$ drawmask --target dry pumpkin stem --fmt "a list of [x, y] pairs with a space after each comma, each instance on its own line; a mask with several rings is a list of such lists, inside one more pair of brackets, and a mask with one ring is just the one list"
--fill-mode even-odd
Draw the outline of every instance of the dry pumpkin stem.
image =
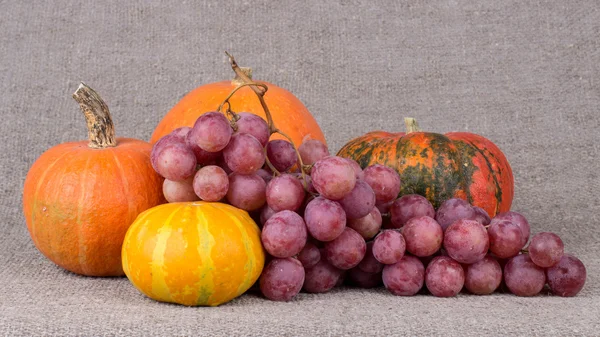
[[415, 118], [407, 117], [405, 117], [404, 120], [407, 133], [418, 132], [422, 131], [419, 126]]
[[115, 137], [114, 125], [108, 107], [98, 93], [82, 82], [72, 96], [79, 103], [81, 110], [85, 116], [87, 124], [89, 142], [88, 147], [96, 149], [101, 149], [109, 147], [115, 147], [117, 144]]
[[[227, 100], [240, 88], [243, 86], [249, 85], [251, 89], [255, 92], [259, 100], [267, 118], [267, 123], [271, 134], [277, 133], [286, 138], [292, 145], [296, 153], [299, 163], [304, 188], [308, 191], [308, 186], [305, 169], [302, 159], [298, 150], [289, 136], [276, 127], [269, 109], [264, 99], [264, 95], [267, 91], [268, 87], [266, 85], [253, 82], [244, 69], [237, 64], [233, 56], [226, 51], [225, 53], [228, 57], [232, 68], [236, 75], [243, 84], [241, 84], [228, 96]], [[266, 161], [270, 168], [274, 169], [269, 161], [268, 157], [265, 152]], [[276, 169], [272, 172], [278, 172]]]

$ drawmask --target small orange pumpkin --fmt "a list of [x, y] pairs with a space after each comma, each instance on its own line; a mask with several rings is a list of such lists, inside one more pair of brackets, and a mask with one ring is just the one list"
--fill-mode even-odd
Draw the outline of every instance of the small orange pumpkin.
[[[217, 82], [203, 85], [188, 93], [165, 115], [156, 128], [149, 142], [154, 143], [175, 129], [184, 126], [193, 126], [198, 117], [207, 112], [216, 110], [223, 101], [235, 88], [245, 82], [237, 76], [234, 80]], [[288, 91], [268, 82], [257, 81], [255, 82], [267, 85], [268, 89], [264, 95], [264, 99], [269, 108], [275, 125], [292, 139], [297, 148], [305, 139], [316, 139], [325, 143], [325, 138], [317, 122], [301, 101]], [[245, 87], [238, 90], [229, 100], [233, 109], [237, 112], [249, 112], [257, 115], [266, 120], [266, 116], [258, 98], [253, 90], [249, 87]], [[251, 77], [251, 70], [247, 68], [241, 68], [247, 76]], [[286, 139], [278, 134], [274, 134], [271, 139]]]
[[246, 212], [227, 204], [198, 201], [166, 204], [155, 207], [139, 215], [126, 234], [122, 250], [123, 269], [131, 282], [140, 292], [157, 301], [177, 303], [188, 306], [216, 306], [229, 301], [247, 291], [258, 279], [264, 266], [265, 254], [261, 244], [259, 228]]
[[28, 229], [35, 246], [49, 259], [58, 265], [74, 273], [91, 276], [123, 276], [121, 261], [121, 247], [126, 231], [138, 214], [163, 202], [162, 179], [153, 169], [150, 162], [151, 145], [144, 141], [127, 138], [115, 138], [114, 128], [108, 108], [96, 92], [82, 83], [72, 97], [79, 103], [87, 121], [89, 141], [68, 142], [52, 147], [41, 155], [30, 168], [24, 184], [23, 199], [23, 210]]
[[349, 142], [341, 148], [337, 155], [356, 160], [362, 168], [375, 164], [381, 164], [394, 168], [400, 174], [402, 185], [400, 195], [409, 194], [419, 194], [424, 196], [437, 208], [443, 201], [455, 197], [465, 199], [474, 205], [483, 208], [490, 216], [510, 210], [514, 194], [514, 180], [512, 170], [502, 151], [491, 141], [479, 135], [465, 132], [454, 132], [442, 134], [421, 131], [413, 118], [406, 118], [407, 133], [392, 133], [381, 131], [370, 132]]

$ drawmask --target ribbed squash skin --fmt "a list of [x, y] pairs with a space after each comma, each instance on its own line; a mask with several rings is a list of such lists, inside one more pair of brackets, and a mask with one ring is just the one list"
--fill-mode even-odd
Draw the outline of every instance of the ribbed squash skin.
[[126, 234], [122, 250], [123, 266], [126, 275], [136, 288], [147, 296], [158, 301], [176, 303], [188, 306], [216, 306], [238, 297], [251, 287], [261, 274], [264, 264], [265, 255], [261, 244], [259, 228], [246, 212], [226, 204], [200, 202], [171, 203], [158, 206], [141, 214], [132, 225]]
[[419, 194], [424, 196], [437, 208], [445, 200], [455, 197], [466, 199], [472, 204], [486, 210], [492, 218], [497, 213], [510, 210], [514, 193], [514, 179], [510, 165], [501, 150], [489, 140], [479, 135], [465, 132], [454, 132], [443, 135], [429, 132], [393, 133], [376, 131], [354, 139], [343, 146], [338, 155], [356, 160], [362, 168], [375, 164], [380, 164], [395, 168], [401, 177], [401, 195], [410, 194]]

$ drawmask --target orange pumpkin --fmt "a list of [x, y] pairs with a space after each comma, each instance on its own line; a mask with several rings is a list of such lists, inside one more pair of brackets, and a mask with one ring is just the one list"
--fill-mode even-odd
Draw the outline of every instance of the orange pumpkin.
[[[182, 98], [163, 118], [159, 123], [152, 136], [150, 142], [154, 143], [175, 129], [184, 126], [192, 126], [200, 115], [210, 111], [215, 111], [227, 96], [238, 86], [244, 82], [239, 77], [231, 81], [222, 81], [203, 85], [195, 89]], [[292, 138], [294, 145], [299, 146], [306, 139], [316, 139], [325, 143], [325, 138], [315, 119], [301, 101], [288, 91], [273, 84], [261, 81], [255, 82], [267, 85], [268, 89], [264, 96], [265, 102], [269, 107], [275, 126]], [[249, 87], [245, 87], [238, 90], [230, 99], [232, 109], [237, 112], [249, 112], [260, 116], [266, 120], [266, 116], [258, 98], [253, 90]], [[274, 134], [271, 139], [286, 139], [278, 134]], [[251, 75], [249, 68], [242, 68], [247, 75]]]
[[67, 142], [50, 148], [37, 159], [29, 171], [24, 184], [23, 199], [23, 210], [29, 232], [36, 247], [49, 259], [58, 265], [74, 273], [91, 276], [123, 276], [121, 261], [121, 247], [126, 231], [138, 214], [163, 202], [162, 179], [153, 169], [150, 162], [151, 145], [144, 141], [126, 138], [115, 138], [114, 129], [108, 108], [95, 91], [82, 83], [73, 96], [79, 103], [86, 117], [90, 141]]
[[259, 228], [246, 212], [227, 204], [198, 201], [166, 204], [155, 207], [141, 214], [128, 230], [123, 244], [122, 257], [123, 268], [128, 278], [137, 289], [147, 296], [158, 301], [176, 303], [189, 306], [215, 306], [227, 302], [248, 290], [258, 279], [264, 266], [265, 254], [261, 244]]
[[443, 201], [455, 197], [462, 198], [487, 211], [490, 216], [510, 210], [514, 194], [514, 179], [510, 165], [501, 150], [489, 140], [479, 135], [465, 132], [455, 132], [444, 134], [421, 132], [413, 118], [406, 118], [407, 133], [392, 133], [380, 131], [371, 132], [352, 140], [342, 147], [338, 155], [356, 160], [363, 168], [375, 164], [380, 164], [395, 168], [400, 175], [402, 184], [400, 195], [409, 194], [419, 194], [425, 196], [437, 208]]

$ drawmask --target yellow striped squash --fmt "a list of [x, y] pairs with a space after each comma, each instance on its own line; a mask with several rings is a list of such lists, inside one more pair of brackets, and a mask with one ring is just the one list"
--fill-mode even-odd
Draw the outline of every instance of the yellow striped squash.
[[122, 249], [122, 263], [125, 274], [136, 288], [145, 295], [158, 301], [176, 303], [188, 306], [216, 306], [229, 301], [239, 296], [249, 289], [259, 277], [264, 266], [265, 254], [261, 244], [259, 228], [246, 212], [227, 204], [197, 201], [193, 202], [171, 203], [154, 207], [140, 214], [128, 230], [125, 237]]

